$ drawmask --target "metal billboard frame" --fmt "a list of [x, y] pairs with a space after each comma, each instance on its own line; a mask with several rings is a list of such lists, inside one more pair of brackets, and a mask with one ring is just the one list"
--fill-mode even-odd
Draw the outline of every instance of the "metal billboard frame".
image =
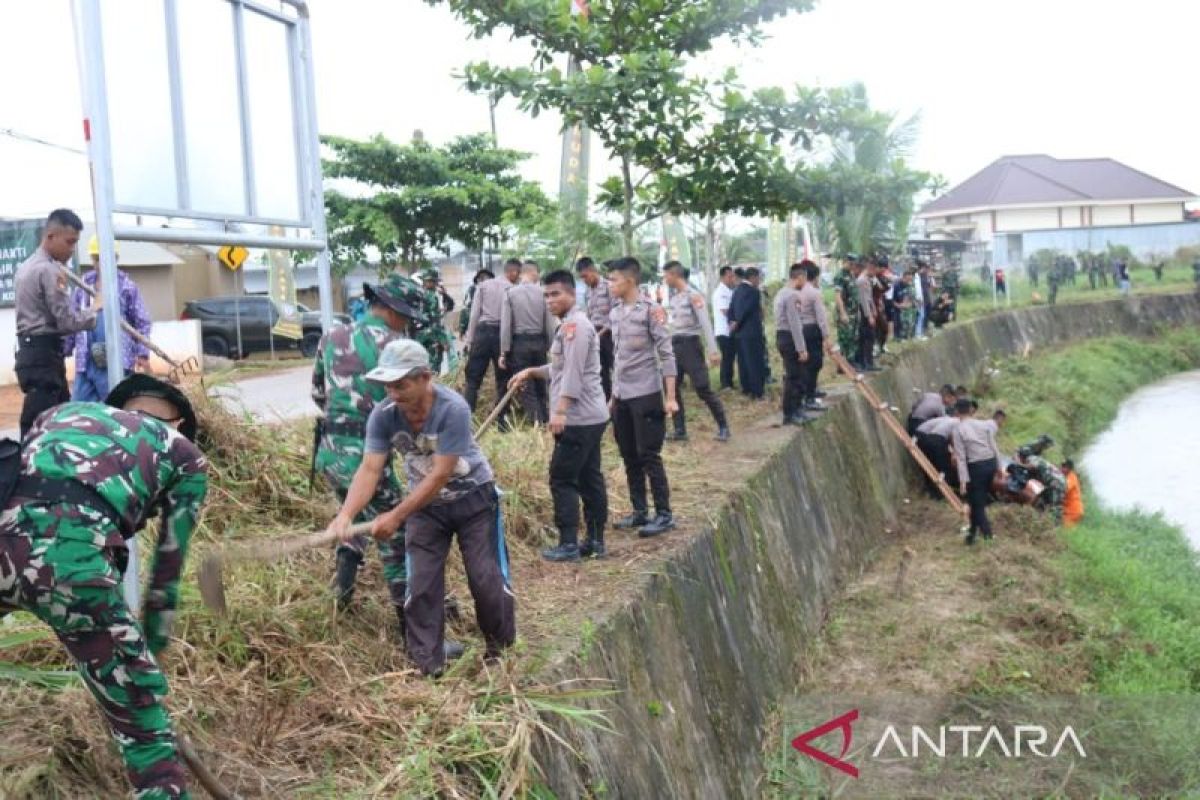
[[[178, 0], [163, 0], [177, 209], [117, 204], [114, 193], [111, 129], [109, 119], [100, 0], [72, 0], [75, 40], [83, 106], [83, 124], [90, 170], [104, 307], [120, 309], [114, 248], [116, 240], [187, 244], [234, 245], [257, 248], [309, 251], [316, 253], [321, 322], [326, 331], [332, 326], [332, 284], [328, 250], [316, 110], [311, 30], [308, 4], [303, 0], [278, 0], [295, 14], [271, 8], [255, 0], [211, 0], [228, 3], [233, 19], [243, 183], [248, 214], [220, 215], [190, 209], [179, 47]], [[296, 167], [299, 219], [281, 219], [256, 216], [257, 202], [251, 135], [244, 27], [246, 13], [256, 14], [286, 25]], [[154, 228], [116, 224], [115, 213], [222, 222], [225, 230]], [[120, 347], [122, 337], [119, 312], [103, 315], [110, 385], [115, 386], [123, 377]], [[124, 581], [125, 598], [132, 611], [139, 609], [140, 591], [136, 546], [132, 546]], [[246, 224], [310, 230], [309, 238], [242, 233], [228, 228]]]

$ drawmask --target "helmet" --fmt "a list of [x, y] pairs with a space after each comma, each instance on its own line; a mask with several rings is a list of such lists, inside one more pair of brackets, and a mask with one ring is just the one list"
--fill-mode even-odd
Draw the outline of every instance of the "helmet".
[[1025, 460], [1034, 453], [1033, 448], [1029, 445], [1023, 445], [1017, 449], [1017, 455], [1020, 460]]
[[[88, 254], [93, 257], [98, 256], [100, 253], [99, 241], [97, 235], [92, 235], [89, 240], [88, 245]], [[114, 240], [113, 252], [115, 256], [119, 256], [120, 249], [118, 243]]]
[[436, 268], [428, 268], [421, 272], [420, 276], [423, 281], [429, 281], [440, 282], [440, 274]]

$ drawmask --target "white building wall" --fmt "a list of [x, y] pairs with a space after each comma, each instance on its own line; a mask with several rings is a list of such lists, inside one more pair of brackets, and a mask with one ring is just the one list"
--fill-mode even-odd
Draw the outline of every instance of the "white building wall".
[[1060, 228], [1058, 207], [1053, 207], [1001, 209], [996, 211], [996, 228], [997, 232], [1008, 231], [1018, 231]]
[[1156, 203], [1136, 204], [1134, 208], [1134, 224], [1172, 223], [1181, 221], [1183, 216], [1182, 204], [1177, 202], [1171, 203]]
[[1092, 227], [1111, 226], [1130, 225], [1129, 205], [1115, 205], [1113, 206], [1093, 206], [1092, 217]]

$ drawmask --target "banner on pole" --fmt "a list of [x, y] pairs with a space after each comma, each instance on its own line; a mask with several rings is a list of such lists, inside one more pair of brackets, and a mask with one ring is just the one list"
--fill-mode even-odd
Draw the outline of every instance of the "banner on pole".
[[[588, 192], [590, 148], [590, 134], [585, 125], [579, 123], [570, 126], [563, 131], [559, 195], [560, 203], [564, 209], [586, 217], [588, 209]], [[568, 77], [581, 71], [579, 64], [575, 59], [571, 59], [568, 65]]]
[[662, 240], [664, 244], [666, 261], [678, 261], [688, 268], [693, 268], [692, 256], [689, 239], [682, 223], [678, 217], [671, 215], [663, 215], [662, 220]]
[[14, 282], [16, 270], [24, 261], [30, 257], [39, 246], [43, 222], [39, 220], [23, 220], [19, 221], [0, 222], [0, 308], [11, 308], [15, 305]]
[[[292, 263], [287, 251], [271, 250], [268, 254], [269, 273], [268, 278], [268, 289], [269, 297], [280, 311], [280, 317], [272, 329], [272, 334], [295, 340], [301, 339], [303, 335], [301, 316], [297, 306], [295, 278]], [[272, 235], [284, 235], [283, 228], [271, 228]]]

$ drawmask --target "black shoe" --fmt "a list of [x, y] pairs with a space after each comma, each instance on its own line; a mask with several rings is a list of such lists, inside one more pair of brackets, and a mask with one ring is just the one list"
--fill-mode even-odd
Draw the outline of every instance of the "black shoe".
[[590, 540], [579, 547], [579, 554], [580, 558], [599, 559], [605, 558], [607, 553], [604, 541]]
[[645, 511], [635, 511], [614, 523], [613, 527], [617, 529], [626, 529], [639, 528], [651, 522]]
[[360, 553], [344, 548], [337, 551], [336, 557], [335, 586], [335, 602], [339, 611], [344, 611], [352, 601], [355, 589], [357, 574], [363, 559]]
[[970, 546], [974, 545], [976, 540], [976, 532], [969, 532], [964, 541], [964, 545]]
[[726, 426], [720, 426], [716, 435], [716, 441], [725, 442], [730, 441], [731, 435], [730, 429]]
[[813, 399], [804, 403], [803, 409], [806, 411], [823, 412], [828, 410], [828, 406], [818, 400]]
[[446, 661], [456, 660], [461, 657], [465, 651], [465, 646], [461, 643], [453, 640], [445, 639], [443, 646], [444, 657]]
[[814, 396], [819, 399], [827, 397], [827, 392], [821, 390], [817, 390], [814, 392]]
[[543, 559], [552, 562], [576, 562], [580, 560], [581, 553], [578, 545], [573, 543], [571, 544], [561, 544], [553, 548], [544, 550], [540, 553]]
[[665, 434], [665, 441], [688, 441], [687, 431], [675, 430], [674, 431], [670, 431]]
[[642, 538], [649, 538], [662, 534], [675, 527], [672, 514], [664, 512], [658, 512], [652, 521], [640, 527], [638, 535]]
[[812, 418], [802, 413], [797, 413], [786, 417], [783, 421], [783, 425], [789, 425], [800, 426], [805, 425], [812, 421]]

